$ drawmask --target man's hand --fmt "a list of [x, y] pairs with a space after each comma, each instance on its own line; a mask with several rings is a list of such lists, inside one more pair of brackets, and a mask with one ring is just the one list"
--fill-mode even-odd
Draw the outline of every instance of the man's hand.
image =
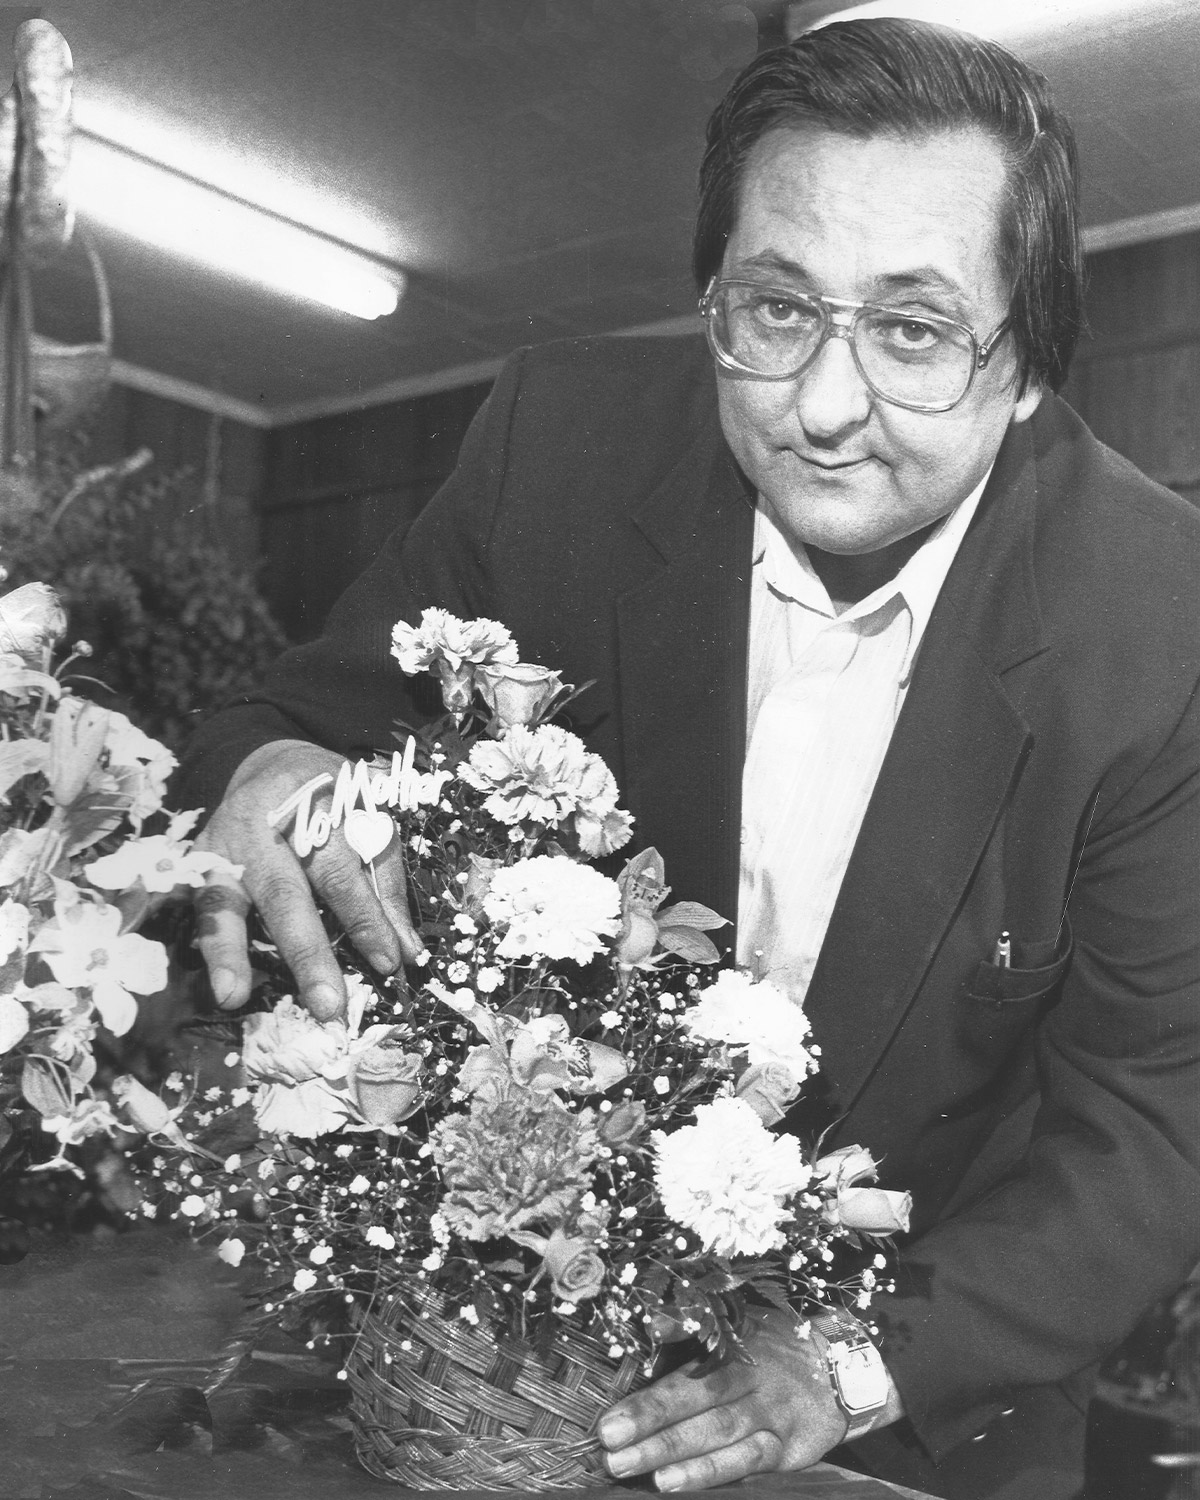
[[[285, 833], [269, 827], [267, 815], [321, 771], [336, 776], [343, 758], [306, 742], [289, 740], [263, 745], [241, 764], [230, 782], [224, 798], [196, 841], [196, 847], [218, 853], [245, 870], [240, 883], [218, 875], [198, 894], [199, 944], [218, 1005], [231, 1010], [246, 1004], [251, 983], [246, 917], [254, 905], [297, 981], [299, 1001], [322, 1021], [340, 1013], [345, 1003], [344, 983], [312, 896], [314, 890], [341, 922], [355, 947], [380, 974], [391, 974], [403, 959], [413, 960], [422, 949], [408, 913], [402, 857], [396, 839], [374, 863], [378, 897], [369, 871], [336, 829], [325, 845], [300, 862]], [[333, 786], [322, 796], [327, 806]]]
[[[776, 1310], [753, 1313], [757, 1326], [746, 1334], [754, 1364], [731, 1363], [697, 1380], [686, 1366], [621, 1401], [602, 1417], [598, 1428], [610, 1471], [617, 1477], [652, 1472], [659, 1490], [697, 1489], [732, 1483], [750, 1473], [808, 1468], [843, 1440], [850, 1424], [837, 1402], [825, 1366], [825, 1340], [815, 1330], [801, 1338], [795, 1318]], [[881, 1425], [901, 1414], [898, 1409], [881, 1414]]]

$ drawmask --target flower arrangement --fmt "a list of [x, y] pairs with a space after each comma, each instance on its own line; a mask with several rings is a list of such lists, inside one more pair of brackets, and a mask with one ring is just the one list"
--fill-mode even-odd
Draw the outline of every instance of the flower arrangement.
[[167, 948], [137, 931], [171, 897], [203, 883], [209, 870], [225, 861], [192, 849], [187, 835], [198, 814], [171, 816], [162, 832], [146, 832], [147, 821], [159, 814], [174, 757], [121, 714], [98, 706], [73, 692], [68, 669], [91, 653], [82, 642], [55, 668], [52, 657], [68, 623], [57, 594], [43, 583], [29, 583], [0, 597], [0, 1152], [8, 1170], [80, 1170], [72, 1150], [93, 1135], [126, 1138], [134, 1119], [121, 1106], [144, 1095], [156, 1115], [160, 1102], [139, 1080], [125, 1074], [100, 1085], [95, 1043], [101, 1031], [118, 1038], [130, 1030], [143, 1000], [164, 990], [168, 973]]
[[[265, 1269], [264, 1311], [318, 1335], [351, 1313], [350, 1383], [362, 1395], [354, 1358], [373, 1316], [396, 1301], [428, 1323], [431, 1307], [450, 1330], [493, 1331], [543, 1350], [562, 1333], [579, 1335], [636, 1381], [649, 1378], [660, 1345], [695, 1339], [714, 1360], [749, 1357], [741, 1336], [749, 1303], [866, 1308], [886, 1277], [880, 1239], [907, 1226], [908, 1195], [870, 1187], [876, 1164], [857, 1146], [823, 1155], [775, 1128], [818, 1062], [805, 1013], [771, 982], [717, 966], [721, 917], [695, 902], [671, 901], [661, 857], [648, 848], [612, 879], [586, 861], [612, 855], [632, 837], [611, 772], [574, 734], [545, 721], [572, 693], [551, 670], [522, 663], [504, 626], [427, 609], [419, 626], [396, 625], [392, 650], [405, 672], [431, 671], [441, 682], [446, 717], [409, 736], [391, 763], [344, 765], [332, 788], [312, 782], [271, 815], [301, 853], [323, 842], [337, 825], [368, 866], [398, 838], [426, 952], [416, 975], [381, 981], [364, 974], [338, 938], [350, 999], [344, 1018], [320, 1023], [296, 1004], [277, 968], [216, 1083], [201, 1082], [175, 1151], [154, 1158], [150, 1210], [184, 1217], [233, 1265], [252, 1253]], [[372, 1363], [400, 1378], [416, 1347], [404, 1323]], [[429, 1476], [393, 1468], [376, 1470], [413, 1483]]]

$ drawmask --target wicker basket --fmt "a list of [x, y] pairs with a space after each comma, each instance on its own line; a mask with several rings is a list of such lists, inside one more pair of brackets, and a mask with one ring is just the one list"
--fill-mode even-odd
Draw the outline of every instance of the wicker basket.
[[416, 1489], [560, 1489], [611, 1485], [594, 1432], [595, 1419], [607, 1406], [644, 1381], [642, 1360], [629, 1356], [615, 1362], [600, 1341], [562, 1326], [547, 1353], [503, 1333], [442, 1316], [441, 1299], [422, 1288], [394, 1294], [362, 1317], [346, 1373], [353, 1393], [351, 1411], [358, 1459], [373, 1475]]

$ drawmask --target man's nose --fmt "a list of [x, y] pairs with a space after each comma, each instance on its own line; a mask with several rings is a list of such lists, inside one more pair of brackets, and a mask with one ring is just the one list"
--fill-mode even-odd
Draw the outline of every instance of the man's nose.
[[857, 366], [852, 345], [852, 334], [850, 326], [834, 323], [812, 363], [796, 380], [795, 406], [802, 426], [810, 438], [828, 441], [865, 422], [870, 414], [872, 394]]

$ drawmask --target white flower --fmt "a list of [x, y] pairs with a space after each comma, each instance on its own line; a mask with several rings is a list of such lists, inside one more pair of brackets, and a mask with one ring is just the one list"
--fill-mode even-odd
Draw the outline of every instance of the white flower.
[[254, 1108], [256, 1122], [261, 1130], [269, 1135], [292, 1136], [308, 1139], [339, 1130], [352, 1117], [348, 1102], [337, 1093], [324, 1078], [316, 1078], [297, 1084], [273, 1083], [260, 1087], [255, 1097]]
[[310, 1261], [317, 1265], [324, 1265], [333, 1257], [333, 1248], [327, 1244], [322, 1243], [313, 1247], [309, 1254]]
[[630, 819], [616, 808], [618, 792], [615, 780], [603, 759], [588, 751], [580, 738], [557, 726], [544, 725], [534, 730], [516, 725], [497, 740], [477, 741], [468, 760], [458, 767], [458, 776], [477, 790], [487, 793], [483, 808], [499, 822], [512, 825], [531, 821], [556, 828], [572, 817], [584, 852], [591, 858], [610, 852], [628, 840]]
[[394, 1236], [381, 1226], [372, 1226], [366, 1231], [365, 1238], [367, 1243], [386, 1250], [394, 1249], [396, 1242]]
[[482, 618], [464, 622], [441, 608], [428, 608], [423, 611], [420, 626], [415, 628], [404, 621], [397, 622], [392, 631], [392, 654], [408, 676], [427, 670], [438, 660], [445, 660], [456, 669], [466, 663], [480, 665], [492, 662], [515, 663], [518, 659], [518, 649], [508, 629], [498, 622]]
[[476, 984], [479, 991], [485, 994], [493, 993], [503, 985], [505, 977], [503, 970], [494, 966], [488, 966], [480, 969], [476, 977]]
[[420, 628], [415, 628], [403, 621], [396, 623], [392, 635], [392, 653], [405, 673], [411, 675], [429, 669], [440, 679], [444, 706], [449, 712], [462, 713], [469, 705], [479, 680], [478, 671], [492, 662], [516, 663], [518, 655], [517, 647], [506, 627], [495, 621], [480, 619], [465, 622], [441, 609], [431, 608], [423, 611]]
[[2, 995], [0, 999], [0, 1055], [12, 1050], [29, 1031], [29, 1014], [25, 1005], [11, 995]]
[[30, 945], [30, 951], [41, 952], [59, 983], [69, 987], [90, 987], [92, 999], [105, 1025], [117, 1036], [130, 1030], [138, 1009], [131, 992], [149, 996], [165, 988], [168, 971], [167, 956], [163, 945], [133, 933], [120, 934], [122, 915], [116, 906], [86, 901], [69, 902], [60, 896], [55, 902], [55, 920], [44, 925]]
[[316, 1285], [317, 1279], [316, 1273], [308, 1268], [301, 1268], [295, 1272], [292, 1285], [295, 1291], [302, 1293], [310, 1290]]
[[788, 1217], [788, 1199], [807, 1186], [811, 1175], [794, 1136], [772, 1136], [751, 1108], [736, 1098], [720, 1098], [697, 1109], [695, 1125], [680, 1128], [669, 1135], [654, 1131], [655, 1177], [663, 1207], [669, 1218], [698, 1235], [706, 1250], [721, 1255], [759, 1255], [780, 1247], [785, 1240], [779, 1226]]
[[178, 886], [198, 888], [204, 885], [208, 874], [217, 869], [236, 874], [237, 869], [221, 856], [189, 848], [165, 834], [127, 840], [118, 850], [87, 865], [84, 872], [91, 883], [108, 890], [129, 890], [139, 879], [147, 892], [166, 893]]
[[30, 914], [28, 907], [19, 902], [9, 898], [0, 907], [0, 964], [5, 963], [15, 954], [24, 951], [27, 945], [29, 936]]
[[683, 1014], [683, 1025], [697, 1038], [724, 1043], [745, 1053], [750, 1067], [775, 1063], [786, 1067], [798, 1083], [816, 1070], [816, 1063], [803, 1041], [810, 1035], [810, 1023], [801, 1006], [793, 1002], [783, 989], [768, 980], [755, 982], [745, 971], [727, 970], [720, 973], [713, 983], [699, 992], [697, 1003]]
[[144, 733], [124, 715], [114, 710], [106, 710], [108, 721], [105, 743], [110, 769], [124, 771], [123, 788], [133, 799], [127, 815], [136, 828], [162, 806], [167, 780], [177, 764], [175, 756], [160, 743]]
[[360, 1195], [368, 1191], [370, 1187], [370, 1182], [364, 1175], [360, 1173], [349, 1183], [348, 1190], [351, 1194]]
[[344, 1055], [347, 1043], [346, 1027], [341, 1021], [322, 1023], [293, 1001], [286, 998], [270, 1013], [249, 1015], [243, 1024], [243, 1061], [248, 1076], [255, 1081], [292, 1084], [305, 1082], [320, 1077], [325, 1069]]
[[245, 1254], [246, 1246], [240, 1238], [232, 1237], [224, 1240], [217, 1248], [217, 1255], [219, 1259], [232, 1266], [236, 1267], [240, 1265]]
[[184, 1197], [179, 1206], [179, 1211], [183, 1216], [191, 1218], [198, 1218], [206, 1212], [207, 1206], [205, 1199], [195, 1194]]
[[605, 947], [604, 938], [614, 938], [620, 929], [620, 892], [615, 882], [591, 868], [563, 858], [538, 856], [495, 871], [483, 905], [490, 920], [507, 929], [497, 951], [502, 958], [541, 957], [586, 962]]

